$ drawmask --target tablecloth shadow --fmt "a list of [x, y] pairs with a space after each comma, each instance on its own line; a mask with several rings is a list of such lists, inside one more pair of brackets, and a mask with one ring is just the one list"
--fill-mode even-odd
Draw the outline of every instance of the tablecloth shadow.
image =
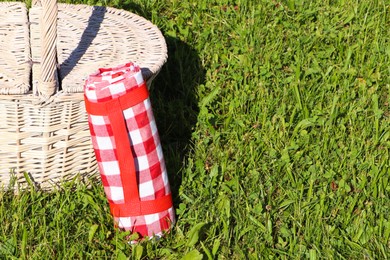
[[181, 185], [181, 179], [184, 163], [187, 158], [191, 144], [191, 136], [196, 123], [199, 110], [196, 92], [197, 88], [200, 84], [204, 84], [205, 78], [205, 73], [198, 55], [197, 51], [181, 40], [171, 37], [165, 36], [168, 48], [168, 59], [159, 74], [154, 80], [150, 92], [153, 109], [159, 131], [170, 181], [172, 193], [176, 206], [179, 202], [178, 190]]

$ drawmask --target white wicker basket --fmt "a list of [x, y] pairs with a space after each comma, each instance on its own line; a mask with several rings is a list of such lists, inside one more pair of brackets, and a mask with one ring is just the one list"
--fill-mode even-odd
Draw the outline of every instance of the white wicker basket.
[[91, 144], [87, 118], [83, 98], [83, 87], [85, 78], [101, 67], [111, 67], [131, 61], [140, 65], [145, 79], [149, 85], [167, 59], [167, 50], [165, 40], [158, 28], [145, 19], [129, 12], [107, 7], [96, 7], [81, 5], [58, 4], [52, 0], [34, 1], [28, 17], [26, 6], [22, 3], [0, 2], [0, 86], [0, 185], [7, 187], [13, 175], [23, 188], [26, 184], [26, 173], [34, 184], [44, 189], [48, 189], [72, 178], [76, 175], [89, 176], [98, 173], [94, 152]]

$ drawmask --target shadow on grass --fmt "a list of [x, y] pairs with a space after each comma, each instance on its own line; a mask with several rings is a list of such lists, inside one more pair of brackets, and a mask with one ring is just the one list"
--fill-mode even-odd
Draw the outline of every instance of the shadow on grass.
[[168, 49], [168, 60], [157, 77], [154, 80], [151, 89], [151, 100], [163, 147], [165, 159], [170, 179], [171, 187], [176, 206], [179, 204], [178, 196], [178, 192], [181, 185], [181, 179], [183, 172], [184, 163], [190, 151], [191, 143], [191, 136], [196, 123], [199, 110], [196, 92], [198, 85], [204, 84], [205, 78], [205, 73], [198, 56], [197, 52], [181, 40], [171, 37], [166, 37]]

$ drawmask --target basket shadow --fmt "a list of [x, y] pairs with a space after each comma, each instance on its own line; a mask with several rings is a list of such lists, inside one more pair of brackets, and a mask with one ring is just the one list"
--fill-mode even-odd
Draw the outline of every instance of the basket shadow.
[[189, 154], [191, 146], [191, 136], [196, 123], [199, 110], [196, 92], [198, 85], [203, 84], [205, 80], [205, 73], [200, 61], [199, 57], [196, 51], [183, 41], [176, 38], [165, 36], [168, 48], [168, 59], [158, 76], [154, 80], [151, 89], [151, 99], [163, 149], [171, 186], [172, 193], [176, 206], [180, 203], [179, 194], [179, 189], [181, 185], [184, 164]]
[[60, 69], [59, 70], [61, 78], [65, 78], [76, 66], [88, 49], [92, 42], [96, 37], [99, 31], [101, 25], [104, 19], [104, 16], [107, 11], [106, 7], [94, 6], [92, 13], [88, 20], [87, 26], [84, 31], [79, 42], [77, 47], [73, 50], [69, 56], [63, 63], [59, 65]]

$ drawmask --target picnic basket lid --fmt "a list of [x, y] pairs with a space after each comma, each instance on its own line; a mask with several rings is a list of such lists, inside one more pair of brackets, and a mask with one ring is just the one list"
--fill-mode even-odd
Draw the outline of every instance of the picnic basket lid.
[[[8, 45], [1, 45], [0, 54], [7, 53], [10, 59], [0, 62], [0, 71], [4, 71], [4, 75], [0, 74], [0, 94], [26, 94], [31, 90], [30, 83], [30, 72], [32, 68], [32, 76], [33, 94], [47, 98], [59, 92], [66, 93], [82, 93], [86, 77], [101, 67], [111, 67], [131, 61], [137, 63], [142, 69], [143, 75], [146, 80], [156, 75], [166, 61], [167, 57], [167, 50], [165, 40], [158, 28], [146, 19], [130, 12], [109, 7], [65, 4], [59, 4], [52, 0], [37, 0], [33, 2], [27, 18], [27, 11], [23, 3], [0, 3], [11, 11], [0, 14], [0, 42], [8, 42]], [[7, 31], [12, 30], [13, 35], [8, 35], [6, 39], [2, 39], [1, 31]]]

